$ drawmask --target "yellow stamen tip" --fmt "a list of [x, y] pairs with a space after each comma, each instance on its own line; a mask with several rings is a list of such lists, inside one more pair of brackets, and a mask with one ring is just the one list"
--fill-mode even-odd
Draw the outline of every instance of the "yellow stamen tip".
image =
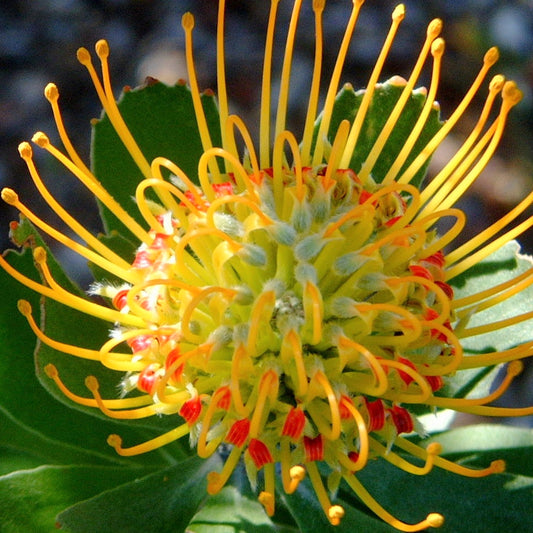
[[118, 452], [122, 445], [122, 439], [119, 435], [115, 434], [110, 434], [107, 439], [107, 441], [108, 445], [112, 447]]
[[100, 59], [107, 58], [109, 55], [109, 46], [106, 40], [102, 39], [96, 43], [95, 48], [97, 54]]
[[494, 65], [498, 60], [499, 58], [499, 51], [497, 47], [492, 47], [485, 53], [484, 60], [484, 64], [490, 66]]
[[445, 48], [445, 43], [444, 39], [440, 38], [437, 38], [432, 44], [431, 48], [431, 52], [434, 57], [440, 57], [444, 54]]
[[3, 188], [1, 192], [1, 197], [4, 202], [10, 205], [15, 205], [18, 201], [18, 195], [16, 192], [9, 188]]
[[24, 141], [24, 142], [20, 143], [18, 147], [18, 150], [20, 155], [23, 159], [27, 160], [32, 158], [32, 148], [30, 144], [28, 142]]
[[291, 468], [289, 472], [290, 476], [292, 480], [302, 481], [305, 477], [305, 468], [300, 465], [296, 465]]
[[58, 100], [59, 96], [59, 92], [57, 86], [53, 83], [48, 83], [45, 88], [44, 90], [44, 94], [47, 100], [52, 103]]
[[514, 377], [518, 375], [523, 371], [524, 365], [522, 361], [520, 360], [516, 360], [509, 363], [507, 370], [508, 375]]
[[489, 90], [491, 91], [500, 92], [502, 89], [504, 85], [505, 81], [505, 77], [502, 75], [498, 74], [493, 77], [489, 85]]
[[441, 527], [444, 523], [444, 518], [441, 514], [437, 513], [432, 513], [427, 516], [426, 520], [429, 526], [435, 528]]
[[442, 447], [440, 443], [434, 442], [435, 443], [431, 443], [427, 446], [426, 450], [429, 455], [435, 455], [433, 456], [439, 455], [442, 451]]
[[315, 12], [319, 12], [324, 10], [325, 6], [325, 0], [313, 0], [313, 9]]
[[404, 19], [405, 15], [405, 6], [404, 4], [400, 4], [395, 7], [395, 8], [392, 13], [392, 20], [395, 21], [401, 21]]
[[220, 482], [221, 477], [219, 473], [214, 471], [207, 474], [207, 490], [208, 494], [212, 495], [216, 494], [221, 490], [222, 486]]
[[493, 473], [497, 474], [505, 472], [506, 468], [506, 464], [504, 460], [496, 460], [492, 462], [490, 466], [493, 472]]
[[334, 505], [329, 508], [328, 513], [328, 517], [331, 524], [335, 526], [339, 524], [341, 520], [344, 516], [345, 512], [342, 506], [338, 505]]
[[85, 380], [85, 386], [93, 393], [99, 390], [99, 385], [98, 381], [95, 376], [87, 376]]
[[20, 299], [22, 300], [18, 300], [17, 305], [17, 307], [19, 311], [23, 316], [27, 316], [31, 314], [32, 310], [31, 304], [26, 300]]
[[182, 21], [181, 21], [183, 29], [186, 30], [191, 30], [194, 28], [195, 20], [194, 22], [194, 17], [190, 12], [186, 12], [182, 17]]
[[510, 105], [514, 105], [521, 101], [523, 94], [521, 90], [517, 87], [515, 81], [507, 81], [503, 87], [502, 94], [502, 98], [507, 101], [508, 101]]
[[359, 7], [363, 5], [365, 0], [353, 0], [353, 4]]
[[50, 143], [48, 136], [45, 133], [41, 132], [37, 132], [33, 135], [32, 139], [32, 143], [33, 142], [42, 148], [43, 148], [49, 145]]
[[275, 509], [275, 502], [274, 495], [269, 492], [263, 491], [259, 495], [258, 500], [263, 506], [268, 516], [273, 516]]
[[41, 246], [37, 246], [33, 251], [33, 257], [35, 261], [39, 264], [47, 263], [46, 262], [47, 255], [45, 249]]
[[44, 370], [47, 376], [52, 379], [56, 379], [58, 376], [58, 372], [56, 367], [52, 364], [47, 364], [44, 368]]
[[442, 20], [437, 18], [437, 19], [432, 20], [428, 26], [427, 32], [427, 36], [430, 38], [436, 38], [440, 34], [442, 30], [443, 24]]
[[77, 58], [79, 62], [83, 65], [89, 65], [91, 62], [91, 57], [89, 52], [86, 48], [82, 47], [77, 50]]

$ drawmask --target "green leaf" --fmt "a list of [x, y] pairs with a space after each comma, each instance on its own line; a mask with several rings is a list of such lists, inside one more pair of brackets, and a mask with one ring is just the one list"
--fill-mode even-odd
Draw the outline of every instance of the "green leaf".
[[[371, 102], [364, 120], [358, 140], [349, 165], [356, 173], [360, 171], [402, 92], [404, 87], [386, 82], [376, 86]], [[371, 172], [373, 179], [378, 183], [382, 181], [403, 147], [419, 116], [426, 99], [425, 95], [419, 91], [414, 91], [409, 98], [384, 147]], [[355, 92], [351, 86], [346, 84], [337, 95], [334, 106], [328, 135], [328, 139], [332, 144], [341, 121], [347, 119], [352, 123], [361, 104], [365, 90]], [[434, 108], [431, 112], [417, 140], [406, 161], [402, 166], [399, 175], [405, 170], [439, 129], [441, 125], [438, 109]], [[416, 186], [420, 184], [426, 173], [429, 159], [416, 174], [411, 183]], [[321, 121], [321, 115], [315, 126], [315, 140]]]
[[227, 486], [218, 494], [209, 498], [201, 509], [193, 518], [187, 529], [191, 533], [245, 533], [253, 531], [255, 533], [271, 533], [279, 531], [272, 521], [266, 514], [262, 506], [255, 498], [251, 500], [234, 487]]
[[[119, 109], [136, 142], [148, 163], [159, 156], [168, 158], [182, 169], [194, 182], [199, 183], [197, 175], [197, 166], [203, 151], [190, 91], [184, 84], [169, 86], [157, 82], [123, 93], [119, 101]], [[92, 169], [98, 179], [107, 190], [134, 218], [143, 223], [133, 200], [136, 187], [143, 177], [141, 172], [119, 138], [106, 114], [93, 126], [92, 157]], [[220, 146], [220, 131], [217, 105], [212, 95], [204, 94], [202, 100], [213, 145]], [[115, 229], [124, 234], [124, 225], [106, 209], [102, 207], [102, 215], [107, 232]]]
[[145, 533], [180, 533], [184, 531], [206, 497], [206, 473], [220, 466], [218, 456], [214, 455], [209, 459], [191, 458], [170, 468], [140, 478], [102, 493], [92, 498], [77, 504], [59, 514], [57, 520], [63, 529], [71, 533], [133, 533], [141, 531]]
[[[530, 257], [520, 254], [520, 245], [515, 241], [511, 241], [465, 272], [452, 280], [456, 299], [494, 287], [511, 279], [532, 268], [532, 261]], [[533, 318], [513, 326], [502, 329], [491, 328], [490, 332], [471, 337], [466, 337], [462, 343], [466, 350], [476, 354], [494, 350], [504, 350], [533, 339]], [[533, 286], [521, 290], [515, 295], [494, 306], [473, 315], [466, 325], [467, 329], [483, 325], [490, 324], [531, 311], [531, 302], [533, 298]]]
[[146, 474], [147, 469], [140, 469], [116, 467], [80, 466], [52, 466], [46, 465], [34, 469], [16, 472], [0, 477], [0, 530], [4, 533], [51, 533], [57, 531], [57, 513], [80, 500], [84, 500], [113, 487], [135, 479]]

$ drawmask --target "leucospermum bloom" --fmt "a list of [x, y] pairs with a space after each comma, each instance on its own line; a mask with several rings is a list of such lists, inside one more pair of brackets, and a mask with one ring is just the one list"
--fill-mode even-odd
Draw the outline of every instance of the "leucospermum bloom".
[[[95, 44], [102, 72], [99, 76], [86, 49], [78, 50], [78, 59], [88, 70], [108, 119], [144, 176], [136, 188], [136, 203], [145, 223], [141, 224], [109, 194], [76, 153], [63, 126], [55, 84], [45, 87], [66, 153], [53, 146], [44, 132], [35, 134], [33, 142], [49, 152], [93, 192], [96, 198], [137, 236], [140, 244], [131, 264], [92, 235], [60, 206], [47, 190], [34, 163], [31, 145], [25, 141], [18, 148], [42, 197], [85, 244], [80, 244], [47, 224], [25, 206], [14, 191], [4, 188], [1, 197], [41, 230], [118, 279], [122, 284], [98, 282], [90, 290], [99, 300], [86, 299], [67, 291], [53, 277], [43, 247], [35, 247], [34, 254], [43, 282], [32, 281], [1, 258], [2, 267], [23, 284], [49, 298], [109, 323], [111, 337], [98, 351], [52, 340], [34, 321], [29, 303], [21, 300], [18, 307], [41, 342], [65, 354], [98, 361], [121, 377], [122, 398], [101, 398], [97, 378], [87, 377], [88, 397], [77, 396], [62, 383], [61, 369], [49, 364], [45, 372], [72, 401], [97, 408], [110, 417], [125, 420], [163, 415], [175, 418], [176, 428], [144, 443], [124, 443], [119, 435], [109, 435], [108, 443], [122, 456], [141, 454], [188, 435], [200, 457], [209, 457], [222, 446], [228, 450], [222, 470], [209, 473], [206, 488], [211, 495], [221, 490], [242, 458], [267, 514], [274, 514], [276, 482], [288, 494], [307, 476], [330, 523], [339, 524], [345, 511], [331, 499], [329, 489], [344, 480], [370, 509], [395, 528], [409, 532], [442, 525], [444, 517], [434, 512], [415, 525], [405, 524], [385, 510], [360, 482], [358, 474], [371, 459], [379, 458], [413, 474], [422, 476], [436, 466], [464, 476], [479, 477], [503, 471], [504, 464], [497, 460], [483, 469], [472, 469], [441, 458], [438, 443], [422, 449], [402, 435], [421, 429], [410, 407], [421, 405], [487, 415], [533, 414], [532, 408], [500, 409], [487, 405], [502, 394], [521, 367], [520, 359], [533, 354], [531, 342], [508, 350], [469, 356], [463, 352], [462, 339], [526, 321], [530, 313], [469, 329], [470, 317], [510, 297], [533, 282], [531, 270], [504, 284], [458, 299], [448, 281], [472, 267], [533, 224], [513, 222], [533, 201], [531, 194], [505, 217], [459, 247], [452, 246], [465, 224], [465, 214], [453, 205], [484, 169], [500, 141], [509, 111], [522, 97], [515, 84], [496, 74], [489, 83], [487, 101], [467, 140], [430, 183], [421, 188], [413, 184], [435, 150], [454, 127], [483, 84], [499, 53], [490, 48], [469, 91], [450, 117], [423, 146], [414, 149], [431, 114], [437, 112], [436, 96], [444, 48], [440, 20], [432, 20], [411, 76], [377, 83], [405, 11], [401, 4], [394, 10], [390, 29], [353, 119], [341, 121], [333, 132], [332, 121], [343, 65], [363, 0], [355, 0], [320, 115], [318, 111], [322, 55], [322, 17], [325, 0], [314, 0], [316, 47], [306, 122], [301, 139], [285, 128], [292, 54], [302, 0], [295, 0], [287, 36], [275, 122], [270, 124], [272, 55], [278, 0], [271, 1], [264, 62], [258, 150], [241, 118], [229, 114], [224, 65], [224, 0], [220, 0], [218, 24], [218, 98], [222, 143], [215, 144], [208, 127], [195, 72], [193, 56], [193, 15], [183, 16], [190, 89], [203, 148], [196, 176], [187, 176], [176, 163], [160, 156], [148, 162], [128, 129], [111, 90], [106, 41]], [[448, 377], [464, 369], [481, 368], [508, 362], [508, 374], [500, 386], [484, 399], [447, 398], [442, 391]], [[418, 90], [425, 100], [408, 136], [385, 172], [377, 164], [417, 84], [423, 65], [432, 61], [432, 80], [428, 90]], [[364, 125], [378, 91], [395, 86], [399, 95], [362, 163], [352, 167], [365, 133]], [[318, 465], [322, 462], [330, 470], [328, 489]], [[441, 235], [435, 226], [443, 219], [453, 221]], [[236, 132], [244, 140], [245, 156], [237, 150]], [[157, 201], [147, 198], [148, 189], [156, 193]]]

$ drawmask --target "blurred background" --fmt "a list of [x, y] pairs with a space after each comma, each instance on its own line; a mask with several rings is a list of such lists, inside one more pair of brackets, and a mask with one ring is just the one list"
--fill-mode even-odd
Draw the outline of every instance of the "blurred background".
[[[40, 129], [57, 141], [52, 114], [42, 90], [52, 80], [59, 87], [62, 112], [73, 143], [87, 160], [90, 152], [90, 119], [100, 115], [100, 107], [86, 71], [76, 60], [76, 50], [83, 45], [92, 51], [95, 41], [104, 37], [110, 42], [112, 76], [117, 97], [124, 85], [137, 86], [149, 75], [171, 84], [186, 76], [183, 52], [184, 40], [180, 20], [186, 10], [196, 14], [195, 51], [200, 87], [216, 89], [215, 39], [218, 0], [2, 0], [0, 8], [0, 187], [14, 187], [23, 201], [50, 221], [54, 220], [35, 193], [24, 163], [18, 156], [17, 145]], [[447, 46], [438, 98], [444, 119], [449, 116], [477, 73], [485, 51], [492, 45], [498, 46], [502, 57], [490, 74], [501, 73], [517, 82], [524, 93], [524, 100], [514, 109], [497, 155], [460, 205], [468, 214], [468, 229], [473, 233], [511, 208], [532, 189], [533, 173], [533, 0], [406, 0], [406, 16], [388, 60], [382, 80], [396, 74], [407, 77], [418, 54], [428, 21], [437, 16], [444, 20], [443, 36]], [[248, 125], [257, 120], [265, 28], [270, 3], [266, 0], [227, 0], [227, 71], [232, 110], [244, 116]], [[390, 15], [397, 2], [390, 0], [367, 0], [359, 19], [342, 79], [358, 89], [365, 85], [390, 23]], [[314, 23], [310, 0], [304, 0], [293, 64], [289, 127], [299, 133], [305, 113], [314, 53]], [[93, 198], [47, 154], [36, 147], [34, 157], [44, 179], [60, 202], [95, 233], [101, 229]], [[351, 6], [351, 0], [328, 0], [324, 14], [325, 46], [324, 80], [330, 74]], [[435, 156], [430, 170], [439, 169], [474, 124], [485, 97], [487, 82], [461, 123]], [[283, 35], [291, 13], [292, 1], [281, 0], [279, 7], [279, 37], [275, 53], [280, 68], [283, 50]], [[91, 279], [83, 262], [70, 256], [66, 259], [69, 272], [86, 288]], [[11, 208], [2, 206], [0, 212], [0, 241], [3, 250], [8, 244], [8, 222], [18, 216]], [[533, 254], [533, 230], [520, 239], [524, 250]], [[420, 84], [428, 83], [430, 69], [425, 70]], [[533, 403], [532, 397], [520, 401]]]

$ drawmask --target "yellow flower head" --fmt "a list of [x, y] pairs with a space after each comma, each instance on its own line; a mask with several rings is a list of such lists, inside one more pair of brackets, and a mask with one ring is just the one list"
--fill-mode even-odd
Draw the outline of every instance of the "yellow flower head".
[[[175, 418], [176, 428], [142, 444], [124, 443], [117, 434], [107, 440], [121, 456], [145, 453], [188, 434], [200, 457], [208, 457], [224, 445], [228, 450], [223, 469], [209, 474], [207, 490], [212, 495], [223, 488], [242, 457], [253, 485], [261, 469], [259, 499], [270, 516], [275, 512], [276, 464], [280, 466], [282, 490], [292, 494], [306, 474], [330, 523], [339, 524], [344, 508], [331, 502], [317, 463], [327, 463], [333, 481], [343, 479], [374, 512], [400, 531], [416, 531], [441, 525], [444, 517], [434, 512], [413, 526], [396, 519], [375, 501], [357, 477], [370, 459], [381, 458], [412, 474], [427, 474], [434, 465], [465, 476], [479, 477], [504, 470], [499, 460], [481, 470], [470, 469], [439, 457], [440, 446], [419, 447], [401, 435], [421, 429], [409, 406], [419, 404], [479, 414], [532, 414], [532, 408], [499, 410], [486, 405], [502, 393], [521, 368], [519, 360], [533, 353], [531, 342], [506, 351], [464, 356], [461, 339], [522, 322], [529, 314], [470, 329], [466, 325], [470, 316], [502, 301], [533, 282], [531, 271], [499, 286], [458, 300], [449, 282], [532, 225], [530, 220], [500, 234], [532, 201], [531, 195], [502, 219], [457, 249], [451, 244], [465, 226], [465, 214], [453, 206], [482, 171], [499, 143], [509, 111], [522, 97], [515, 84], [498, 75], [491, 80], [485, 106], [465, 143], [424, 189], [411, 182], [466, 110], [499, 54], [490, 48], [472, 86], [449, 119], [406, 165], [431, 113], [437, 109], [436, 96], [444, 48], [440, 19], [431, 22], [411, 76], [377, 83], [404, 13], [403, 4], [394, 9], [391, 26], [353, 120], [340, 122], [332, 137], [330, 129], [343, 65], [363, 0], [354, 1], [320, 116], [317, 112], [322, 64], [322, 17], [325, 1], [314, 0], [316, 47], [306, 122], [301, 139], [285, 128], [294, 42], [302, 0], [295, 0], [286, 41], [275, 121], [270, 124], [272, 55], [278, 0], [271, 1], [264, 62], [258, 150], [241, 118], [229, 114], [225, 80], [224, 49], [224, 0], [218, 1], [218, 96], [222, 142], [217, 146], [210, 135], [196, 78], [193, 56], [193, 15], [183, 16], [190, 89], [203, 148], [196, 176], [187, 176], [176, 163], [160, 156], [147, 162], [121, 115], [110, 85], [107, 42], [99, 41], [95, 48], [103, 70], [98, 74], [86, 49], [79, 49], [78, 60], [87, 68], [109, 120], [145, 178], [137, 185], [136, 204], [146, 224], [141, 224], [109, 195], [77, 154], [68, 138], [59, 112], [57, 87], [50, 83], [46, 88], [66, 154], [52, 145], [46, 135], [38, 132], [32, 140], [66, 166], [141, 242], [131, 264], [90, 233], [58, 204], [40, 179], [29, 142], [20, 144], [20, 152], [42, 197], [85, 244], [74, 241], [33, 214], [12, 190], [4, 189], [1, 196], [41, 230], [124, 282], [120, 285], [99, 283], [92, 287], [98, 301], [71, 294], [55, 281], [42, 248], [33, 251], [43, 279], [41, 284], [23, 276], [1, 257], [0, 265], [14, 277], [42, 295], [110, 323], [111, 337], [98, 351], [53, 340], [37, 327], [28, 302], [18, 304], [38, 338], [57, 351], [96, 361], [122, 375], [120, 399], [101, 398], [97, 378], [87, 377], [88, 397], [79, 397], [65, 386], [55, 365], [45, 370], [67, 397], [118, 419], [136, 419], [162, 414]], [[487, 398], [459, 399], [439, 395], [447, 377], [461, 370], [510, 362], [507, 379]], [[427, 62], [432, 61], [432, 78], [420, 114], [397, 156], [384, 173], [375, 167]], [[400, 95], [360, 168], [350, 168], [373, 98], [384, 87], [395, 87]], [[444, 218], [453, 221], [441, 235], [435, 225]], [[245, 157], [237, 151], [236, 132], [245, 143]], [[147, 198], [147, 190], [156, 192], [157, 202]]]

